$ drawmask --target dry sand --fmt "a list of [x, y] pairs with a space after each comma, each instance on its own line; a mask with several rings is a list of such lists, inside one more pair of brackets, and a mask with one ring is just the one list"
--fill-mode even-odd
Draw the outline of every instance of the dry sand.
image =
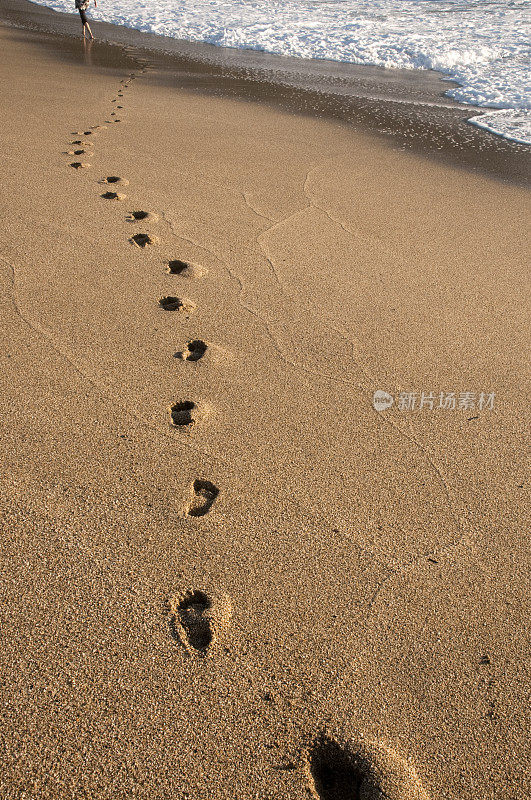
[[[531, 790], [526, 747], [529, 680], [525, 440], [526, 324], [525, 190], [394, 150], [337, 124], [246, 103], [167, 89], [150, 63], [99, 67], [95, 50], [76, 44], [77, 63], [40, 48], [38, 35], [0, 29], [0, 66], [2, 173], [0, 194], [2, 509], [1, 798], [194, 799], [522, 800]], [[457, 392], [496, 392], [493, 410], [374, 411], [371, 398], [377, 388], [391, 392]]]

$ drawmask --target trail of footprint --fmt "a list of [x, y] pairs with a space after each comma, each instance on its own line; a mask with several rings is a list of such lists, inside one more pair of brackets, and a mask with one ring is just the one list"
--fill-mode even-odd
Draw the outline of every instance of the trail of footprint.
[[[213, 641], [214, 635], [214, 616], [209, 612], [213, 605], [205, 593], [189, 592], [185, 597], [181, 597], [177, 605], [172, 601], [173, 633], [179, 637], [187, 647], [204, 653]], [[211, 482], [197, 479], [192, 486], [192, 497], [186, 513], [191, 517], [201, 517], [209, 512], [219, 493], [219, 489]], [[209, 410], [204, 404], [191, 401], [181, 401], [171, 406], [170, 411], [172, 425], [176, 427], [191, 427], [206, 416]], [[168, 261], [168, 273], [187, 278], [201, 278], [207, 271], [200, 265], [180, 260]], [[190, 301], [171, 296], [159, 298], [159, 306], [166, 310], [190, 313], [195, 309], [195, 304]], [[177, 355], [184, 360], [197, 361], [203, 357], [208, 348], [207, 344], [201, 340], [191, 340], [186, 350]], [[141, 210], [131, 212], [126, 221], [133, 223], [141, 221], [150, 222], [158, 222], [158, 215]], [[142, 249], [159, 241], [148, 234], [140, 233], [133, 236], [130, 241]], [[128, 186], [128, 181], [117, 176], [107, 176], [99, 180], [101, 184]], [[80, 148], [68, 154], [80, 155], [85, 153], [84, 148], [90, 143], [78, 138], [71, 143]], [[101, 194], [102, 198], [112, 200], [123, 200], [125, 195], [111, 191]], [[93, 126], [92, 130], [77, 132], [77, 135], [90, 136], [97, 130], [106, 126]], [[89, 166], [77, 161], [71, 165], [77, 169]], [[123, 94], [119, 92], [117, 98], [111, 102], [116, 103]], [[116, 117], [116, 112], [112, 111], [111, 116]], [[121, 122], [118, 118], [111, 122]]]
[[359, 737], [359, 740], [349, 739], [342, 743], [325, 734], [320, 734], [311, 746], [306, 757], [306, 770], [311, 796], [317, 800], [430, 800], [412, 766], [394, 751], [378, 741]]
[[227, 595], [222, 595], [217, 598], [211, 596], [201, 589], [189, 589], [183, 593], [171, 597], [169, 602], [170, 618], [170, 629], [173, 637], [183, 645], [189, 654], [205, 656], [219, 639], [228, 626], [232, 612], [232, 605]]
[[211, 482], [206, 480], [196, 479], [192, 486], [191, 499], [186, 512], [189, 517], [200, 517], [206, 515], [211, 509], [219, 495], [219, 489]]

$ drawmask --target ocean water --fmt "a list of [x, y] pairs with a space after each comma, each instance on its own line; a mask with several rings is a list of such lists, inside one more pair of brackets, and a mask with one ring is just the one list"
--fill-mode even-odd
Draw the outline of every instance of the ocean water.
[[[91, 8], [90, 17], [171, 37], [223, 46], [258, 50], [295, 57], [376, 65], [388, 68], [437, 70], [459, 84], [449, 88], [448, 95], [463, 103], [491, 110], [470, 120], [476, 124], [509, 139], [531, 144], [530, 60], [531, 0], [100, 0], [97, 9]], [[57, 11], [75, 12], [73, 0], [35, 0]]]

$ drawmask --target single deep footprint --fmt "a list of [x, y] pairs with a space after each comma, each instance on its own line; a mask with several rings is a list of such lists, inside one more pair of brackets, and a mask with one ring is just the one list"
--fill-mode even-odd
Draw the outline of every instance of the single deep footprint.
[[200, 278], [206, 274], [207, 270], [198, 264], [177, 259], [169, 261], [167, 265], [168, 267], [167, 271], [173, 275], [178, 275], [185, 278]]
[[195, 339], [188, 342], [187, 349], [177, 353], [176, 352], [175, 357], [185, 361], [197, 362], [204, 356], [208, 348], [207, 343], [201, 340]]
[[126, 197], [126, 195], [115, 192], [109, 191], [104, 193], [100, 196], [104, 199], [111, 200], [123, 201]]
[[189, 517], [200, 517], [206, 515], [211, 509], [219, 494], [219, 490], [212, 482], [204, 480], [196, 479], [192, 486], [191, 499], [186, 512]]
[[415, 771], [408, 762], [380, 742], [360, 737], [358, 741], [349, 739], [341, 743], [334, 738], [321, 734], [310, 747], [307, 757], [307, 770], [312, 798], [316, 800], [430, 800], [421, 783]]
[[124, 186], [128, 185], [129, 182], [125, 179], [118, 176], [108, 176], [100, 179], [99, 183], [104, 184], [117, 185]]
[[158, 217], [156, 214], [149, 212], [140, 210], [138, 211], [132, 211], [126, 219], [127, 221], [132, 223], [142, 221], [149, 222], [153, 222], [153, 223], [158, 221]]
[[205, 418], [208, 414], [209, 410], [203, 403], [199, 403], [189, 400], [175, 402], [170, 408], [170, 413], [172, 425], [176, 427], [192, 427]]
[[196, 307], [194, 303], [190, 300], [173, 296], [164, 296], [159, 299], [159, 306], [166, 311], [176, 311], [187, 314], [192, 313]]
[[227, 595], [215, 597], [200, 589], [189, 589], [184, 592], [171, 597], [169, 602], [170, 618], [170, 629], [173, 637], [183, 645], [189, 654], [206, 655], [228, 626], [232, 611], [230, 600]]
[[87, 163], [83, 162], [71, 162], [70, 165], [73, 168], [77, 170], [78, 169], [85, 169], [90, 168], [91, 165]]
[[136, 246], [140, 248], [144, 248], [155, 244], [158, 242], [158, 238], [150, 235], [146, 233], [139, 233], [132, 236], [129, 241]]

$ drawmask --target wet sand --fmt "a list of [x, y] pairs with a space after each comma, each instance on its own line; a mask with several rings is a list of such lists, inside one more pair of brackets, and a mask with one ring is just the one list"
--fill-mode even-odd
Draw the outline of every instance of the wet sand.
[[[133, 51], [158, 67], [153, 79], [165, 85], [215, 97], [225, 96], [317, 118], [341, 121], [352, 130], [367, 133], [394, 147], [447, 164], [529, 188], [530, 170], [529, 147], [497, 136], [470, 124], [468, 120], [481, 114], [481, 109], [455, 101], [446, 94], [454, 83], [436, 71], [391, 69], [323, 60], [310, 60], [280, 56], [257, 51], [221, 47], [160, 36], [113, 24], [96, 22], [98, 47], [93, 54], [93, 63], [112, 64]], [[0, 24], [39, 31], [39, 43], [66, 61], [77, 60], [76, 50], [72, 48], [72, 38], [80, 36], [78, 14], [58, 13], [28, 0], [0, 0]]]
[[[531, 791], [527, 754], [529, 664], [525, 441], [528, 309], [525, 223], [528, 194], [517, 185], [414, 154], [340, 122], [175, 86], [165, 65], [137, 50], [66, 40], [3, 27], [0, 31], [1, 142], [4, 159], [0, 196], [2, 475], [0, 505], [2, 515], [1, 796], [7, 798], [211, 798], [520, 800]], [[375, 390], [390, 392], [396, 402], [381, 412], [372, 408]], [[417, 393], [415, 410], [399, 410], [399, 394]], [[458, 408], [438, 408], [441, 394], [455, 393]]]

